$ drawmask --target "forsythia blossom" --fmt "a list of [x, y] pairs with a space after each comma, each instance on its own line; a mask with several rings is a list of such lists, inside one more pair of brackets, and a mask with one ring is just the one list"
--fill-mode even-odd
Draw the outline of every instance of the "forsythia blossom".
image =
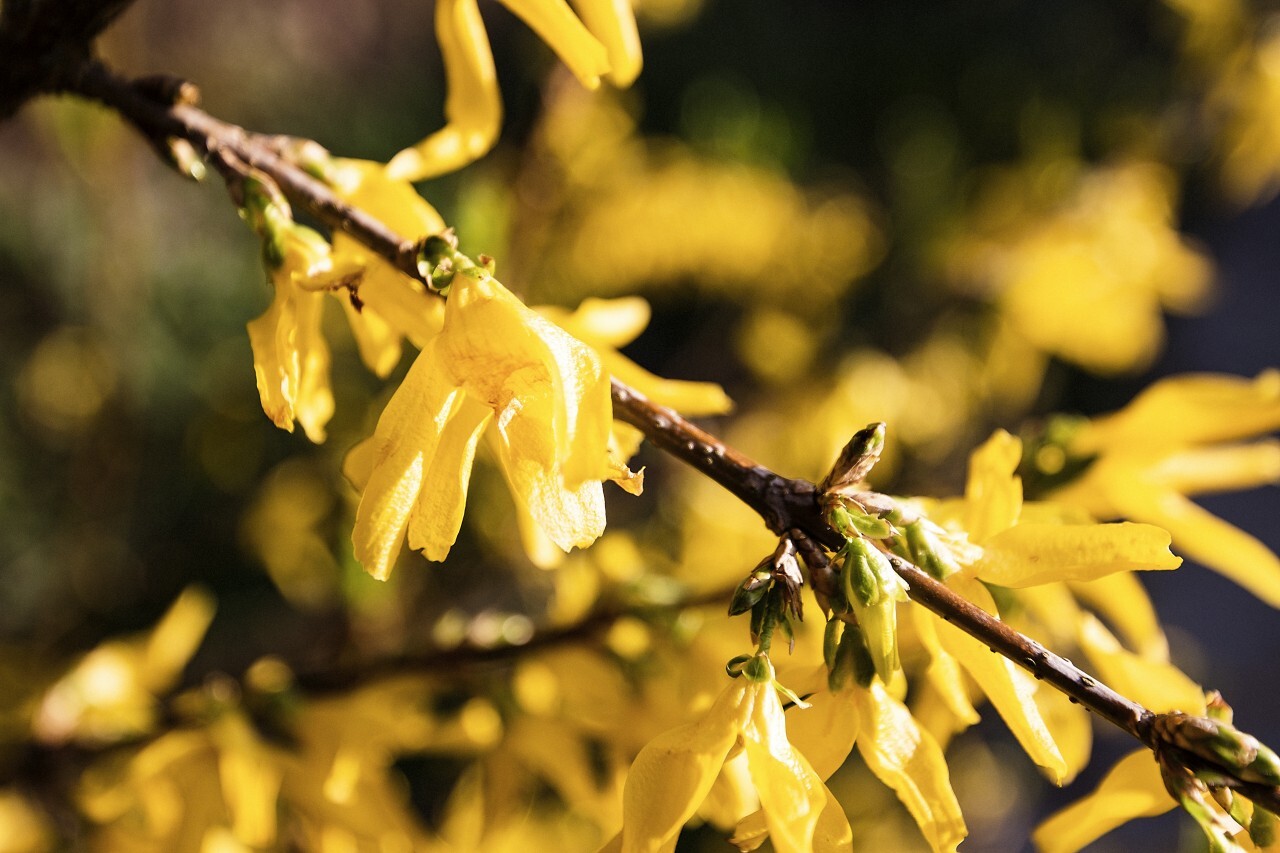
[[[735, 750], [744, 751], [750, 780], [758, 796], [769, 833], [776, 850], [849, 849], [847, 818], [806, 758], [793, 748], [786, 737], [786, 722], [771, 663], [763, 655], [753, 659], [740, 678], [725, 688], [703, 718], [663, 733], [643, 748], [633, 763], [624, 789], [624, 824], [618, 849], [625, 851], [672, 851], [681, 828], [697, 811]], [[829, 846], [818, 842], [844, 838], [843, 844]]]
[[610, 467], [607, 451], [611, 419], [609, 380], [593, 351], [532, 311], [483, 270], [470, 269], [455, 276], [440, 334], [428, 343], [380, 417], [374, 436], [354, 451], [347, 471], [363, 490], [353, 534], [355, 555], [375, 578], [388, 576], [404, 536], [431, 560], [444, 560], [457, 536], [463, 512], [477, 440], [492, 425], [497, 457], [515, 498], [556, 545], [563, 549], [591, 544], [604, 530], [604, 507], [601, 481], [619, 473]]

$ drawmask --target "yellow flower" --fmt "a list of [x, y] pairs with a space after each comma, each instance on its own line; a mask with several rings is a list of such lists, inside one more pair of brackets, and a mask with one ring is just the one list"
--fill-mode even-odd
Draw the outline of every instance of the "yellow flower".
[[90, 744], [107, 743], [152, 731], [157, 723], [158, 697], [174, 686], [191, 656], [195, 653], [213, 616], [214, 604], [208, 593], [193, 587], [184, 591], [150, 632], [135, 639], [106, 641], [89, 652], [44, 694], [31, 721], [36, 739], [47, 743], [60, 744], [70, 740]]
[[633, 763], [624, 788], [624, 822], [620, 843], [621, 851], [672, 851], [681, 828], [707, 797], [735, 747], [744, 749], [750, 779], [760, 800], [764, 820], [775, 849], [782, 851], [815, 849], [815, 832], [831, 795], [808, 762], [787, 740], [784, 713], [775, 684], [773, 665], [765, 657], [751, 661], [762, 669], [757, 680], [746, 674], [727, 686], [703, 718], [668, 731], [646, 744]]
[[[1048, 504], [1023, 505], [1021, 480], [1014, 474], [1022, 454], [1020, 440], [1000, 430], [972, 455], [964, 501], [944, 501], [929, 510], [932, 518], [949, 525], [955, 538], [939, 543], [963, 569], [945, 580], [953, 590], [995, 616], [996, 603], [982, 582], [1007, 587], [1032, 587], [1060, 581], [1087, 582], [1133, 569], [1171, 569], [1181, 562], [1168, 551], [1169, 534], [1146, 524], [1092, 524]], [[974, 716], [958, 676], [957, 663], [977, 682], [1030, 756], [1060, 785], [1080, 769], [1086, 749], [1063, 750], [1074, 727], [1068, 717], [1056, 721], [1041, 711], [1037, 698], [1041, 686], [1007, 659], [991, 654], [985, 645], [930, 613], [916, 615], [917, 631], [932, 660], [927, 676], [958, 721], [971, 722]]]
[[611, 410], [609, 382], [594, 352], [522, 304], [486, 272], [472, 268], [455, 276], [441, 333], [426, 345], [382, 414], [373, 437], [352, 453], [356, 462], [347, 466], [357, 484], [365, 478], [359, 468], [369, 466], [353, 532], [354, 554], [374, 577], [387, 578], [406, 532], [411, 548], [422, 550], [429, 560], [444, 560], [460, 528], [476, 443], [491, 423], [499, 461], [516, 500], [560, 548], [586, 547], [604, 531], [602, 480], [611, 476], [607, 453]]
[[[476, 0], [441, 0], [436, 5], [436, 32], [446, 72], [447, 92], [445, 105], [446, 127], [398, 154], [388, 164], [389, 173], [396, 179], [417, 181], [458, 169], [486, 153], [497, 139], [502, 117], [502, 105], [490, 46]], [[577, 17], [563, 0], [502, 0], [504, 5], [527, 23], [555, 52], [584, 85], [594, 90], [604, 74], [619, 87], [629, 85], [640, 72], [640, 45], [628, 0], [583, 0], [575, 4], [582, 18]]]
[[855, 744], [871, 772], [883, 783], [892, 789], [905, 805], [934, 851], [954, 851], [968, 833], [949, 779], [949, 774], [942, 748], [929, 733], [921, 727], [902, 703], [893, 697], [877, 677], [864, 687], [852, 682], [837, 690], [821, 690], [808, 698], [810, 708], [794, 711], [789, 729], [791, 742], [803, 755], [812, 756], [814, 770], [825, 780], [841, 766]]
[[1067, 440], [1067, 454], [1093, 459], [1082, 476], [1050, 494], [1055, 502], [1078, 506], [1099, 518], [1123, 517], [1160, 525], [1172, 533], [1174, 546], [1183, 554], [1228, 577], [1274, 607], [1280, 607], [1280, 559], [1257, 539], [1216, 517], [1188, 499], [1191, 494], [1251, 488], [1280, 480], [1280, 441], [1241, 442], [1280, 429], [1280, 372], [1271, 370], [1252, 380], [1222, 375], [1183, 375], [1156, 382], [1120, 411], [1084, 424]]
[[271, 279], [275, 289], [273, 301], [265, 313], [247, 325], [254, 358], [255, 375], [263, 409], [277, 426], [291, 432], [295, 420], [300, 423], [309, 439], [318, 443], [325, 440], [325, 426], [335, 410], [329, 379], [330, 354], [321, 330], [325, 294], [329, 281], [342, 276], [335, 269], [328, 245], [320, 235], [310, 229], [290, 223], [275, 230], [280, 258], [268, 259]]
[[1121, 571], [1176, 568], [1182, 561], [1168, 552], [1170, 534], [1150, 524], [1122, 523], [1109, 524], [1069, 523], [1083, 521], [1048, 505], [1023, 505], [1021, 480], [1014, 473], [1021, 457], [1022, 441], [1000, 430], [972, 455], [964, 502], [959, 511], [970, 540], [981, 547], [976, 558], [958, 553], [958, 561], [984, 582], [1012, 588], [1026, 587], [1057, 581], [1089, 581]]

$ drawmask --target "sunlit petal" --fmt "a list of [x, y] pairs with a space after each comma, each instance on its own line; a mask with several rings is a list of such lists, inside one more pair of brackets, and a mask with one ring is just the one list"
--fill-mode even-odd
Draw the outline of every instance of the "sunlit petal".
[[893, 789], [910, 813], [934, 851], [954, 851], [968, 833], [950, 782], [948, 770], [942, 751], [930, 735], [919, 727], [907, 708], [892, 697], [878, 681], [873, 681], [866, 691], [856, 691], [860, 712], [860, 727], [857, 746], [868, 766], [881, 781]]
[[1107, 774], [1094, 792], [1047, 819], [1034, 831], [1033, 840], [1042, 853], [1074, 853], [1111, 830], [1135, 818], [1155, 816], [1172, 810], [1176, 804], [1166, 791], [1158, 767], [1149, 750], [1143, 749], [1124, 757]]
[[1182, 560], [1169, 552], [1170, 534], [1163, 529], [1147, 524], [1125, 523], [1085, 525], [1065, 525], [1022, 523], [997, 533], [983, 542], [984, 555], [975, 566], [978, 577], [987, 582], [1015, 588], [1057, 581], [1085, 581], [1122, 571], [1178, 568]]

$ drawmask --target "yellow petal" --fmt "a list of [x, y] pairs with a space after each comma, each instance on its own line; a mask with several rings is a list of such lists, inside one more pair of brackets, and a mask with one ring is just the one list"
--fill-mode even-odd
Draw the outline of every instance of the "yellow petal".
[[1190, 449], [1177, 452], [1161, 460], [1148, 470], [1147, 475], [1150, 481], [1185, 495], [1250, 489], [1280, 481], [1280, 441], [1271, 441]]
[[1280, 371], [1268, 370], [1253, 380], [1222, 374], [1187, 374], [1160, 380], [1142, 392], [1124, 409], [1095, 421], [1083, 428], [1073, 441], [1073, 448], [1084, 453], [1094, 453], [1121, 445], [1149, 448], [1153, 445], [1190, 444], [1229, 441], [1263, 434], [1280, 428]]
[[352, 537], [354, 556], [374, 578], [384, 579], [388, 576], [401, 546], [413, 507], [419, 495], [426, 467], [462, 391], [452, 385], [435, 364], [436, 347], [430, 346], [420, 354], [380, 417], [373, 439], [374, 462], [358, 508]]
[[[852, 830], [843, 808], [832, 792], [823, 785], [827, 800], [815, 827], [812, 845], [813, 853], [852, 853]], [[730, 842], [742, 851], [757, 850], [769, 836], [766, 813], [761, 809], [749, 815], [738, 823]]]
[[1175, 546], [1181, 553], [1230, 579], [1273, 607], [1280, 607], [1280, 559], [1256, 538], [1213, 515], [1183, 496], [1173, 492], [1160, 492], [1138, 482], [1121, 486], [1117, 485], [1110, 493], [1117, 510], [1124, 516], [1157, 524], [1173, 532]]
[[732, 410], [734, 404], [721, 386], [716, 383], [666, 379], [653, 374], [616, 352], [604, 351], [600, 355], [607, 371], [615, 378], [639, 391], [655, 404], [672, 408], [687, 416], [703, 416], [723, 414]]
[[328, 175], [336, 193], [347, 202], [376, 218], [402, 237], [415, 240], [442, 232], [445, 228], [444, 220], [434, 208], [416, 191], [408, 180], [395, 178], [381, 162], [339, 158], [333, 160]]
[[322, 314], [325, 296], [321, 293], [300, 293], [297, 300], [297, 322], [296, 339], [300, 362], [297, 393], [293, 408], [298, 421], [310, 441], [319, 444], [325, 441], [325, 427], [334, 412], [335, 404], [329, 381], [330, 357], [329, 350], [321, 329]]
[[831, 791], [823, 785], [828, 801], [820, 814], [813, 838], [813, 853], [852, 853], [852, 829], [842, 806]]
[[264, 314], [246, 324], [254, 359], [254, 367], [257, 385], [263, 410], [276, 426], [292, 433], [294, 418], [292, 400], [296, 377], [297, 353], [277, 345], [279, 329], [295, 326], [293, 301], [287, 289], [277, 288], [272, 302]]
[[502, 107], [493, 59], [484, 25], [475, 0], [437, 0], [435, 18], [436, 32], [446, 73], [447, 89], [445, 108], [446, 126], [415, 145], [398, 153], [387, 165], [387, 176], [395, 180], [418, 181], [458, 169], [486, 153], [497, 139], [502, 117]]
[[788, 725], [788, 738], [791, 744], [803, 754], [821, 779], [826, 780], [842, 765], [852, 749], [858, 730], [858, 707], [851, 687], [840, 691], [823, 690], [808, 697], [809, 708], [792, 710]]
[[1178, 668], [1166, 662], [1145, 659], [1124, 649], [1110, 632], [1093, 616], [1086, 614], [1080, 625], [1079, 642], [1103, 682], [1123, 695], [1158, 713], [1181, 711], [1202, 716], [1206, 712], [1203, 689]]
[[926, 671], [926, 677], [937, 692], [938, 697], [957, 720], [966, 726], [974, 725], [981, 720], [970, 700], [963, 673], [956, 658], [944, 649], [938, 637], [935, 620], [924, 607], [910, 607], [909, 611], [917, 637], [930, 655], [930, 663]]
[[1133, 819], [1159, 815], [1173, 809], [1176, 805], [1165, 789], [1159, 770], [1150, 752], [1143, 749], [1124, 757], [1107, 774], [1094, 792], [1047, 819], [1034, 831], [1033, 840], [1042, 853], [1074, 853], [1111, 830]]
[[387, 320], [375, 311], [357, 310], [349, 298], [340, 300], [356, 343], [361, 360], [371, 372], [380, 378], [386, 378], [399, 362], [402, 354], [401, 342], [402, 336]]
[[672, 846], [682, 826], [695, 812], [715, 781], [729, 751], [746, 725], [754, 696], [747, 678], [739, 678], [729, 685], [702, 719], [670, 730], [652, 740], [640, 751], [631, 767], [624, 789], [624, 824], [621, 850], [625, 853], [662, 850]]
[[1050, 732], [1063, 757], [1066, 768], [1062, 784], [1070, 784], [1090, 761], [1092, 744], [1092, 722], [1090, 713], [1080, 704], [1071, 702], [1067, 696], [1055, 690], [1041, 689], [1036, 692], [1035, 701], [1046, 726]]
[[499, 0], [509, 9], [523, 20], [559, 57], [584, 86], [592, 90], [599, 85], [599, 78], [609, 71], [609, 62], [605, 48], [572, 12], [564, 0]]
[[462, 521], [477, 441], [493, 415], [488, 408], [463, 394], [456, 394], [445, 416], [438, 442], [423, 477], [419, 495], [412, 512], [408, 529], [408, 541], [411, 548], [422, 551], [428, 560], [443, 561], [457, 537]]
[[1022, 486], [1020, 478], [1015, 475], [1022, 451], [1020, 439], [1002, 430], [998, 430], [971, 455], [965, 494], [967, 517], [964, 527], [968, 532], [971, 541], [981, 543], [990, 536], [1013, 525], [1018, 519], [1022, 504]]
[[1130, 647], [1143, 657], [1154, 660], [1168, 661], [1169, 652], [1167, 639], [1158, 622], [1153, 606], [1140, 581], [1135, 575], [1122, 573], [1108, 576], [1091, 581], [1068, 584], [1072, 593], [1110, 623]]
[[485, 274], [456, 276], [448, 304], [444, 330], [440, 336], [441, 356], [459, 384], [498, 413], [500, 430], [505, 418], [536, 417], [521, 411], [525, 398], [544, 400], [549, 409], [539, 409], [536, 418], [545, 423], [544, 445], [536, 450], [561, 466], [566, 483], [572, 487], [586, 479], [607, 479], [607, 447], [612, 415], [609, 381], [593, 351], [524, 305], [496, 280]]
[[765, 815], [772, 844], [779, 853], [811, 850], [818, 819], [826, 804], [825, 787], [804, 756], [793, 748], [787, 738], [785, 716], [776, 690], [770, 681], [755, 686], [757, 695], [744, 733], [748, 767]]
[[609, 374], [639, 391], [656, 404], [671, 407], [688, 416], [722, 414], [732, 409], [732, 402], [720, 386], [714, 383], [663, 379], [649, 372], [615, 350], [629, 343], [647, 326], [651, 313], [647, 302], [638, 296], [615, 299], [587, 299], [572, 313], [559, 308], [541, 306], [536, 309], [539, 313], [596, 350]]
[[984, 554], [975, 566], [978, 577], [987, 582], [1015, 588], [1057, 581], [1086, 581], [1121, 571], [1171, 569], [1178, 567], [1182, 560], [1169, 552], [1170, 536], [1166, 530], [1150, 525], [1125, 522], [1111, 524], [1063, 525], [1032, 523], [1019, 524], [1000, 532], [983, 542]]
[[[1044, 722], [1034, 699], [1038, 683], [1007, 659], [993, 652], [981, 643], [950, 623], [937, 619], [935, 625], [943, 647], [958, 660], [987, 696], [1029, 756], [1057, 785], [1066, 776], [1068, 769], [1061, 752]], [[973, 603], [995, 615], [996, 609], [990, 594], [978, 581], [954, 574], [946, 583]]]
[[967, 834], [967, 829], [950, 783], [947, 766], [941, 749], [929, 734], [920, 728], [906, 707], [890, 696], [882, 684], [873, 681], [866, 691], [855, 691], [860, 708], [860, 729], [856, 744], [869, 768], [881, 781], [892, 789], [909, 811], [934, 851], [954, 851]]
[[497, 455], [515, 501], [557, 546], [566, 552], [574, 547], [586, 547], [602, 534], [605, 526], [605, 510], [601, 483], [597, 480], [585, 480], [572, 488], [568, 486], [552, 445], [549, 424], [552, 417], [549, 388], [539, 396], [524, 395], [514, 415], [509, 409], [499, 413], [494, 438]]
[[587, 298], [572, 312], [556, 306], [537, 306], [534, 310], [546, 317], [575, 337], [597, 347], [620, 348], [630, 343], [644, 331], [651, 318], [651, 307], [643, 297], [631, 296], [609, 299]]
[[574, 5], [587, 28], [605, 47], [610, 68], [608, 78], [613, 85], [623, 88], [629, 86], [639, 74], [642, 66], [641, 46], [630, 0], [574, 0]]

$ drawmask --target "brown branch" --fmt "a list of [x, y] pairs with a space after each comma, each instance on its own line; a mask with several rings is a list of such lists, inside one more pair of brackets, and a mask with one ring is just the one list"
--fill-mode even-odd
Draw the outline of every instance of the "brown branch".
[[[394, 233], [375, 219], [341, 202], [326, 185], [281, 155], [275, 147], [233, 125], [215, 119], [188, 104], [166, 104], [93, 62], [67, 83], [67, 89], [96, 99], [118, 110], [154, 143], [180, 137], [217, 161], [221, 152], [232, 154], [225, 162], [239, 161], [272, 177], [290, 201], [333, 228], [348, 234], [416, 280], [429, 284], [418, 264], [419, 245]], [[825, 522], [815, 486], [807, 481], [785, 478], [746, 457], [668, 409], [652, 404], [638, 392], [614, 380], [612, 388], [615, 416], [639, 428], [654, 445], [713, 479], [760, 514], [767, 526], [779, 536], [795, 529], [832, 551], [844, 542]], [[911, 598], [1102, 717], [1154, 750], [1166, 746], [1155, 732], [1155, 714], [1106, 687], [1064, 659], [974, 605], [906, 560], [890, 555], [894, 568], [908, 584]], [[1280, 790], [1250, 782], [1238, 778], [1238, 787], [1266, 809], [1280, 812]], [[432, 661], [475, 660], [510, 652], [470, 649], [420, 658], [412, 666], [430, 666]], [[593, 618], [542, 640], [547, 644], [590, 634], [599, 627]], [[325, 688], [322, 675], [307, 678], [316, 689]], [[389, 662], [390, 667], [411, 665], [408, 659]]]

